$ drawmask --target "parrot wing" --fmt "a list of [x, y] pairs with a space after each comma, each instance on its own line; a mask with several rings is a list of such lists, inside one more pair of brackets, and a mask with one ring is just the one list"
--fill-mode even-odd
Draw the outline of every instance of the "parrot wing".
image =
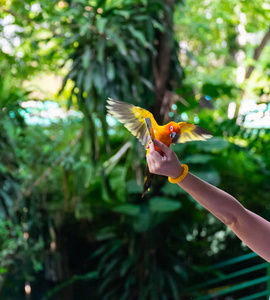
[[126, 128], [136, 137], [137, 137], [142, 144], [145, 145], [149, 142], [150, 139], [144, 119], [145, 118], [150, 117], [153, 128], [157, 128], [158, 125], [153, 116], [150, 112], [140, 107], [127, 103], [119, 101], [110, 98], [107, 101], [108, 105], [106, 106], [110, 114], [116, 118], [119, 122], [123, 123]]
[[206, 130], [203, 128], [194, 124], [190, 123], [182, 122], [177, 123], [179, 124], [181, 130], [180, 131], [179, 137], [177, 141], [179, 143], [183, 143], [191, 141], [204, 141], [212, 137], [211, 133]]

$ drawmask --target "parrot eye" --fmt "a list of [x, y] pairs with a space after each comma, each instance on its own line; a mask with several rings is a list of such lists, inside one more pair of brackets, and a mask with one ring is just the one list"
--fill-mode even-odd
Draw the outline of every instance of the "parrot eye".
[[170, 131], [173, 131], [173, 126], [170, 126]]

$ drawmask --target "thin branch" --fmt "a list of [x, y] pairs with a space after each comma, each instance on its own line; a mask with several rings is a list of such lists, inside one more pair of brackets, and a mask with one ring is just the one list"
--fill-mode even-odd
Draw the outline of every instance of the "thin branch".
[[[264, 36], [259, 46], [255, 49], [254, 53], [253, 60], [258, 61], [259, 58], [263, 50], [267, 43], [270, 38], [270, 27], [269, 29], [265, 35]], [[249, 66], [248, 70], [246, 74], [245, 79], [249, 79], [255, 67], [253, 66]]]
[[106, 170], [106, 175], [108, 175], [112, 170], [120, 159], [130, 147], [132, 143], [128, 142], [124, 144], [117, 153], [110, 158], [110, 159], [103, 163], [103, 166]]

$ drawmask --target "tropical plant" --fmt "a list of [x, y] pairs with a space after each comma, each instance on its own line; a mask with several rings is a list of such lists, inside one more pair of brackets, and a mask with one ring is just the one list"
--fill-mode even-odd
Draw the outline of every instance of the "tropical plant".
[[[1, 232], [0, 245], [2, 284], [2, 294], [5, 299], [20, 299], [21, 290], [26, 281], [31, 283], [33, 298], [38, 299], [90, 299], [179, 299], [189, 295], [187, 288], [201, 280], [200, 267], [239, 255], [248, 251], [230, 231], [175, 185], [169, 184], [165, 178], [156, 176], [151, 191], [145, 199], [141, 199], [145, 150], [124, 127], [106, 114], [106, 98], [111, 97], [139, 105], [152, 111], [159, 122], [173, 118], [177, 121], [194, 122], [211, 131], [215, 137], [207, 142], [177, 145], [173, 148], [183, 162], [188, 163], [192, 172], [201, 178], [229, 192], [249, 208], [269, 219], [269, 132], [264, 129], [245, 129], [236, 118], [228, 119], [227, 110], [229, 103], [235, 101], [240, 104], [243, 91], [248, 92], [251, 82], [257, 82], [252, 76], [262, 76], [260, 90], [252, 89], [261, 101], [267, 96], [268, 68], [267, 55], [269, 48], [266, 43], [259, 59], [249, 60], [267, 32], [268, 11], [261, 1], [255, 4], [257, 15], [249, 3], [205, 1], [201, 3], [190, 0], [184, 4], [179, 1], [138, 0], [100, 1], [73, 0], [65, 1], [14, 1], [3, 1], [1, 12], [16, 29], [12, 38], [4, 33], [4, 22], [0, 22], [2, 37], [10, 41], [11, 53], [1, 52], [0, 89], [0, 194]], [[46, 93], [40, 88], [34, 88], [40, 93], [32, 93], [24, 80], [30, 80], [45, 72], [63, 76], [63, 85], [59, 93]], [[264, 33], [257, 46], [247, 43], [244, 47], [236, 43], [239, 13], [245, 13], [247, 20], [246, 31], [256, 34], [255, 17], [260, 19], [258, 30]], [[257, 62], [249, 82], [235, 83], [235, 54], [240, 50], [246, 52], [246, 64]], [[40, 117], [50, 99], [61, 106], [61, 118], [44, 122]], [[28, 100], [34, 100], [43, 107], [38, 113], [22, 104]], [[39, 122], [28, 124], [29, 117], [39, 115]], [[66, 106], [70, 109], [69, 116], [63, 111]], [[20, 43], [14, 43], [14, 37], [19, 37]]]

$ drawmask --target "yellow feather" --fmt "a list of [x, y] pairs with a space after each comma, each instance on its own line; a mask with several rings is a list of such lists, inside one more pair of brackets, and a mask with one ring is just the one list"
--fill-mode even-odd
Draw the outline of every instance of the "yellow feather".
[[124, 125], [134, 136], [138, 138], [143, 145], [145, 145], [149, 142], [150, 138], [144, 120], [145, 118], [150, 117], [152, 124], [153, 128], [157, 128], [158, 125], [153, 116], [150, 112], [138, 106], [133, 105], [128, 103], [122, 102], [109, 98], [107, 107], [109, 113], [113, 116], [120, 122], [124, 124]]
[[180, 130], [180, 135], [178, 141], [179, 143], [183, 143], [191, 141], [204, 141], [207, 139], [211, 138], [212, 136], [209, 132], [201, 127], [191, 123], [181, 122], [179, 122]]

